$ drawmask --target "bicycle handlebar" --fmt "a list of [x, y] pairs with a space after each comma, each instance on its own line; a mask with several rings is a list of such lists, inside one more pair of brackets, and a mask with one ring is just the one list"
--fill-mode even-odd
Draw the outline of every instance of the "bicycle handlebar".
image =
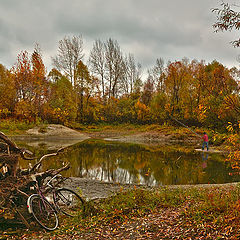
[[59, 178], [63, 179], [63, 176], [59, 174], [58, 174], [54, 176], [45, 184], [48, 186], [52, 188], [53, 187], [51, 183], [52, 181], [58, 177], [61, 177]]

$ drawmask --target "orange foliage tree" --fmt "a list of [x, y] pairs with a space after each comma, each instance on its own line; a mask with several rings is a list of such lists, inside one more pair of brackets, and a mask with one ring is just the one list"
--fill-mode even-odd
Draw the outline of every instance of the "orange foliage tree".
[[186, 97], [186, 93], [187, 87], [186, 89], [188, 78], [188, 74], [187, 67], [184, 63], [180, 61], [176, 61], [176, 62], [171, 63], [168, 65], [167, 72], [166, 81], [165, 79], [166, 94], [168, 98], [168, 100], [171, 106], [171, 110], [172, 110], [171, 114], [177, 114], [178, 118], [181, 117], [182, 112], [182, 108], [183, 98]]
[[0, 64], [0, 108], [0, 118], [5, 118], [12, 115], [14, 111], [15, 101], [16, 92], [14, 84], [14, 80], [13, 76], [4, 66]]
[[240, 121], [239, 112], [240, 107], [239, 88], [237, 79], [239, 71], [230, 69], [215, 61], [206, 65], [204, 61], [199, 62], [195, 60], [191, 61], [185, 58], [180, 61], [173, 61], [165, 65], [163, 59], [159, 58], [149, 71], [146, 81], [142, 84], [140, 65], [136, 64], [132, 54], [124, 56], [117, 41], [110, 39], [106, 42], [96, 41], [90, 55], [89, 68], [83, 61], [83, 48], [81, 36], [71, 38], [66, 38], [60, 42], [58, 55], [54, 59], [54, 63], [58, 69], [52, 69], [48, 76], [42, 58], [40, 49], [37, 45], [30, 56], [27, 51], [21, 52], [17, 58], [17, 62], [10, 72], [0, 64], [0, 94], [5, 96], [0, 101], [0, 117], [12, 116], [33, 121], [38, 119], [61, 123], [74, 122], [88, 123], [100, 121], [113, 122], [162, 123], [170, 120], [169, 114], [189, 125], [203, 125], [211, 128], [222, 129], [226, 122], [230, 122], [234, 125]]
[[41, 57], [40, 48], [36, 47], [30, 59], [27, 51], [21, 52], [18, 56], [16, 65], [11, 69], [14, 75], [14, 79], [16, 92], [16, 98], [15, 113], [18, 118], [24, 118], [30, 120], [34, 120], [34, 121], [42, 116], [43, 109], [42, 108], [43, 104], [48, 101], [47, 96], [48, 98], [48, 84], [46, 76], [46, 70]]

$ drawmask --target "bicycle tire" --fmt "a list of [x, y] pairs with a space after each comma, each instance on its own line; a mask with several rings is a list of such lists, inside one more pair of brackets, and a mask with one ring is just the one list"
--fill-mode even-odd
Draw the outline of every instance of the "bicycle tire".
[[45, 229], [49, 231], [51, 231], [55, 230], [58, 226], [59, 223], [58, 218], [56, 211], [53, 207], [47, 200], [43, 199], [40, 195], [36, 194], [32, 194], [28, 199], [28, 204], [29, 212], [32, 213], [33, 216], [37, 223]]
[[61, 188], [56, 191], [56, 196], [54, 200], [56, 205], [62, 213], [63, 213], [68, 216], [74, 217], [79, 215], [82, 212], [80, 211], [84, 211], [84, 201], [77, 193], [70, 189], [66, 188]]

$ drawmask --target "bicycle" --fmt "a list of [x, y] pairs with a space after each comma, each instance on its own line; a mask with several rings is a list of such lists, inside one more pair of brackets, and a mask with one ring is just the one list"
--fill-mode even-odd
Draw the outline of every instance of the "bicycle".
[[[66, 188], [59, 188], [56, 186], [65, 179], [59, 174], [57, 174], [50, 179], [45, 185], [40, 186], [37, 180], [35, 187], [37, 191], [37, 194], [33, 194], [28, 198], [27, 203], [28, 211], [34, 218], [40, 226], [49, 231], [54, 230], [58, 227], [59, 223], [58, 216], [57, 214], [61, 212], [66, 215], [73, 217], [78, 215], [80, 209], [84, 212], [84, 201], [77, 193], [70, 189]], [[55, 153], [53, 154], [48, 154], [43, 157], [55, 155]], [[54, 186], [53, 181], [57, 180], [57, 185], [56, 183]], [[62, 179], [59, 181], [56, 179], [58, 178]], [[49, 193], [47, 196], [44, 194]]]

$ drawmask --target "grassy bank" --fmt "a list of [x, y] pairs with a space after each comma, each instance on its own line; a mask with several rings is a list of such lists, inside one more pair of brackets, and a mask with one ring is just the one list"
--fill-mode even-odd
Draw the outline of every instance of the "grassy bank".
[[[20, 230], [16, 231], [13, 239], [19, 238], [20, 239], [175, 239], [239, 239], [240, 207], [240, 189], [239, 185], [227, 185], [223, 187], [197, 188], [193, 187], [185, 189], [181, 188], [176, 189], [164, 188], [156, 190], [150, 190], [136, 189], [129, 191], [122, 191], [116, 195], [107, 199], [98, 200], [87, 202], [86, 209], [84, 213], [75, 218], [71, 218], [61, 217], [61, 227], [53, 232], [45, 232], [41, 230], [37, 230], [28, 232]], [[7, 232], [4, 232], [1, 239], [11, 239]]]
[[38, 124], [40, 123], [35, 123], [26, 121], [12, 120], [5, 120], [1, 119], [0, 122], [0, 131], [6, 134], [7, 135], [20, 135], [25, 133], [25, 131], [31, 128], [32, 128]]

